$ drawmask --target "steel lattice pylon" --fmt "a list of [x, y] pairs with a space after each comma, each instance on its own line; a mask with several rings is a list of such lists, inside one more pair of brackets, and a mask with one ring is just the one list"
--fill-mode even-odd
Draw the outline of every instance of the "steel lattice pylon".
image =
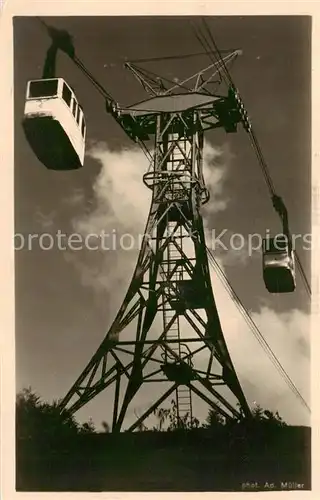
[[[143, 177], [144, 184], [152, 190], [152, 201], [138, 260], [130, 285], [122, 305], [106, 337], [74, 385], [62, 401], [61, 406], [75, 412], [110, 385], [115, 384], [112, 431], [120, 431], [127, 412], [143, 384], [166, 382], [171, 385], [128, 430], [135, 430], [159, 405], [175, 393], [179, 419], [186, 418], [192, 419], [192, 394], [194, 393], [227, 419], [247, 416], [251, 414], [229, 355], [221, 327], [210, 278], [201, 208], [209, 199], [203, 176], [203, 132], [209, 128], [224, 127], [228, 132], [235, 131], [241, 118], [229, 91], [228, 97], [214, 96], [206, 90], [204, 71], [194, 76], [195, 86], [187, 92], [170, 91], [156, 80], [149, 78], [135, 67], [133, 72], [154, 97], [127, 109], [120, 109], [114, 102], [107, 102], [108, 109], [131, 138], [147, 149], [144, 143], [152, 134], [155, 139], [149, 170]], [[121, 335], [128, 328], [131, 334], [130, 340], [121, 340]], [[216, 75], [216, 64], [206, 69], [213, 69]], [[206, 81], [212, 80], [212, 72]]]

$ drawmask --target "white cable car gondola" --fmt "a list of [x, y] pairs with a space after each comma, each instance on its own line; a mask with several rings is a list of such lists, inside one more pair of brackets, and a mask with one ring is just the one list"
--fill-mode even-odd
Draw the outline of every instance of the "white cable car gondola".
[[288, 238], [284, 235], [279, 235], [275, 238], [263, 239], [263, 277], [267, 290], [271, 293], [286, 293], [293, 292], [296, 286], [295, 273], [294, 253], [288, 241]]
[[83, 112], [81, 107], [78, 103], [74, 93], [61, 77], [28, 81], [23, 123], [23, 127], [28, 141], [36, 156], [48, 169], [61, 170], [77, 169], [83, 166], [84, 159], [86, 126]]

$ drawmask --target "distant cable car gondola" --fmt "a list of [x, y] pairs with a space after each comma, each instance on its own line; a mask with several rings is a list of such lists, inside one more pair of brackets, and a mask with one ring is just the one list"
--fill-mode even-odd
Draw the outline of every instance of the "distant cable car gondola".
[[295, 273], [295, 265], [294, 252], [292, 246], [292, 240], [290, 235], [287, 210], [281, 197], [275, 194], [272, 198], [273, 205], [282, 220], [283, 230], [283, 234], [278, 235], [274, 238], [268, 238], [263, 241], [263, 274], [264, 280], [267, 290], [271, 293], [289, 293], [294, 291], [296, 286]]
[[285, 235], [279, 235], [275, 238], [263, 239], [263, 277], [267, 290], [271, 293], [286, 293], [293, 292], [296, 286], [295, 273], [294, 253], [291, 247], [290, 243]]
[[83, 164], [84, 160], [86, 127], [83, 112], [72, 90], [62, 78], [49, 78], [45, 79], [28, 81], [23, 123], [23, 127], [28, 141], [36, 156], [48, 169], [61, 170], [79, 169]]

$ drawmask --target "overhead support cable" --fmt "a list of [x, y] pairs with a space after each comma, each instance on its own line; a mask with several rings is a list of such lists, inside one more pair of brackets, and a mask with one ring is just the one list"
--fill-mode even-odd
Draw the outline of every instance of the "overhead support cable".
[[[127, 62], [135, 64], [136, 63], [143, 63], [160, 61], [171, 60], [181, 59], [185, 59], [202, 56], [203, 55], [208, 55], [208, 51], [207, 50], [204, 52], [200, 52], [191, 54], [187, 54], [171, 56], [153, 57], [154, 58], [131, 59], [127, 61]], [[226, 49], [220, 52], [223, 53], [228, 53], [236, 51], [233, 49], [228, 50]]]
[[[250, 126], [245, 128], [249, 136], [251, 144], [256, 154], [261, 170], [269, 191], [273, 205], [274, 205], [274, 201], [277, 196], [275, 189], [268, 166], [263, 154], [256, 135], [251, 123]], [[208, 50], [217, 53], [222, 63], [222, 67], [224, 74], [223, 78], [235, 92], [237, 90], [229, 71], [222, 57], [222, 55], [213, 37], [209, 27], [205, 19], [201, 19], [204, 25], [211, 42], [212, 46], [209, 45]], [[296, 250], [294, 252], [298, 267], [304, 286], [309, 297], [311, 297], [311, 288], [307, 277], [301, 262], [301, 260]], [[290, 241], [290, 236], [288, 233], [287, 237]], [[282, 221], [281, 214], [278, 213]]]
[[310, 413], [310, 408], [305, 400], [287, 373], [265, 339], [257, 326], [254, 322], [230, 283], [226, 275], [215, 258], [211, 250], [207, 246], [207, 252], [210, 263], [216, 272], [219, 278], [243, 317], [253, 333], [255, 337], [270, 359], [279, 373], [293, 393], [307, 409]]

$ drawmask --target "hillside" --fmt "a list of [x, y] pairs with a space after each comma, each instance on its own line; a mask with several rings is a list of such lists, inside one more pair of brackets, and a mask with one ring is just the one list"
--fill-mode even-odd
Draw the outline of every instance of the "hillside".
[[16, 486], [18, 491], [224, 491], [300, 489], [311, 489], [310, 467], [311, 443], [311, 429], [307, 427], [296, 427], [288, 426], [276, 428], [269, 426], [261, 426], [249, 432], [236, 428], [196, 429], [187, 431], [123, 433], [118, 435], [97, 433], [80, 435], [71, 440], [56, 442], [53, 437], [37, 442], [26, 439], [17, 441], [17, 475]]

